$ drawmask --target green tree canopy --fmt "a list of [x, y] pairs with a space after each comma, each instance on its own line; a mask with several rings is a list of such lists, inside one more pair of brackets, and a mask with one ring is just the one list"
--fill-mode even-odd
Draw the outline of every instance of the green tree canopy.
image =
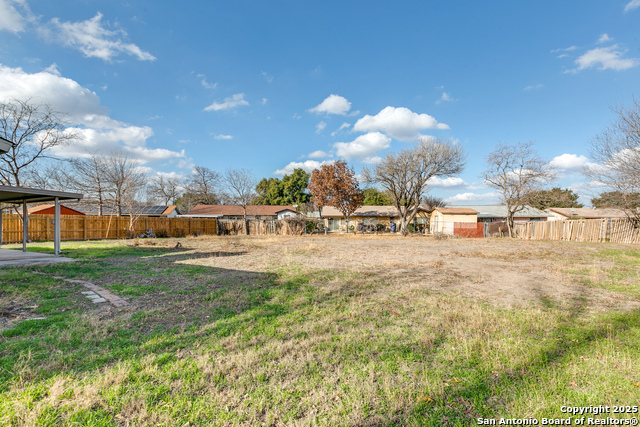
[[363, 206], [390, 206], [394, 204], [393, 199], [387, 192], [383, 192], [378, 190], [374, 188], [370, 188], [363, 191], [364, 195]]
[[636, 208], [640, 207], [640, 194], [636, 193], [632, 193], [630, 194], [619, 191], [602, 192], [598, 197], [590, 199], [594, 208], [620, 208], [624, 209], [629, 207]]
[[282, 184], [284, 200], [284, 204], [289, 205], [297, 204], [298, 205], [309, 202], [310, 198], [310, 194], [306, 191], [310, 179], [310, 175], [302, 169], [298, 168], [290, 175], [285, 175], [282, 180]]
[[549, 190], [539, 190], [531, 192], [528, 196], [525, 201], [528, 205], [541, 210], [548, 208], [582, 208], [584, 205], [578, 202], [579, 195], [569, 189], [562, 189], [557, 187]]
[[292, 205], [294, 204], [301, 205], [309, 202], [310, 196], [306, 190], [310, 177], [310, 175], [302, 169], [296, 168], [292, 174], [286, 175], [282, 179], [274, 178], [264, 178], [257, 184], [256, 188], [257, 196], [253, 199], [253, 204], [264, 205]]

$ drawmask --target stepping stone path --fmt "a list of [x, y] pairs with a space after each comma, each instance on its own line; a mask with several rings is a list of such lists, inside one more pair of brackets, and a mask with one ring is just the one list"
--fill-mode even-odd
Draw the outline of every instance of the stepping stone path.
[[123, 307], [129, 305], [127, 301], [120, 297], [111, 293], [107, 290], [90, 282], [81, 280], [71, 279], [66, 279], [60, 276], [55, 276], [53, 277], [67, 282], [80, 284], [90, 290], [81, 293], [90, 299], [91, 299], [94, 304], [106, 302], [109, 302], [117, 307]]

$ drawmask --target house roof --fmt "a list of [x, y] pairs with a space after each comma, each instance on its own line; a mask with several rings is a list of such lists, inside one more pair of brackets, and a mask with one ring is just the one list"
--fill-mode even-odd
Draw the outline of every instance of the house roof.
[[[45, 204], [41, 205], [35, 206], [28, 208], [28, 213], [31, 214], [37, 214], [37, 213], [51, 208], [55, 208], [55, 204]], [[70, 208], [69, 206], [60, 204], [60, 208], [64, 207], [65, 208], [78, 213], [84, 215], [84, 213], [76, 209]]]
[[[170, 214], [173, 210], [177, 210], [176, 205], [153, 205], [149, 206], [138, 206], [134, 207], [134, 213], [141, 215], [165, 216]], [[99, 209], [98, 204], [89, 204], [80, 203], [76, 204], [66, 204], [67, 207], [73, 206], [74, 210], [90, 215], [98, 215]], [[103, 205], [102, 215], [114, 215], [117, 213], [117, 209], [112, 205]], [[130, 215], [129, 206], [122, 206], [121, 211], [123, 215]]]
[[31, 203], [49, 201], [53, 201], [57, 198], [58, 200], [83, 199], [83, 194], [49, 190], [35, 189], [23, 187], [16, 187], [0, 185], [0, 202], [9, 203], [21, 203], [24, 201]]
[[597, 209], [587, 208], [548, 208], [547, 211], [553, 212], [568, 218], [581, 218], [590, 219], [613, 218], [626, 218], [627, 216], [624, 210], [612, 208], [601, 208]]
[[[350, 216], [361, 217], [373, 217], [377, 216], [384, 217], [393, 217], [398, 216], [398, 210], [393, 206], [361, 206]], [[329, 206], [322, 207], [322, 217], [342, 217], [343, 215], [339, 210], [333, 207]]]
[[[478, 211], [477, 218], [506, 218], [507, 214], [507, 210], [505, 205], [467, 205], [463, 206], [451, 206], [451, 208], [470, 208]], [[514, 218], [546, 218], [552, 215], [526, 205], [523, 209], [514, 214]]]
[[466, 207], [437, 207], [433, 210], [436, 210], [444, 214], [478, 214], [478, 211], [472, 208]]
[[[393, 206], [361, 206], [350, 216], [361, 217], [398, 217], [399, 215], [398, 210]], [[322, 217], [343, 217], [342, 213], [336, 208], [329, 206], [325, 206], [322, 210]], [[420, 206], [419, 211], [427, 211]]]
[[179, 214], [179, 210], [178, 212], [177, 209], [178, 208], [174, 205], [168, 205], [164, 211], [163, 210], [162, 215], [168, 215], [172, 213], [173, 211], [177, 211], [178, 214]]
[[[200, 204], [191, 209], [185, 216], [244, 216], [244, 211], [242, 206], [234, 205], [208, 205]], [[268, 205], [249, 205], [247, 208], [247, 215], [252, 216], [276, 216], [279, 212], [286, 211], [296, 212], [296, 209], [292, 206]]]

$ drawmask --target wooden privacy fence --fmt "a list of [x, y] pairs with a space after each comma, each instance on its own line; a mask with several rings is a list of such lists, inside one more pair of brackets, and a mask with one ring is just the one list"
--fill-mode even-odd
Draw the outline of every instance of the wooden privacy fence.
[[640, 243], [640, 228], [634, 228], [633, 223], [627, 219], [595, 219], [591, 220], [540, 221], [521, 223], [515, 223], [515, 229], [516, 237], [529, 240], [552, 240], [588, 242]]
[[[300, 222], [283, 220], [247, 220], [249, 235], [302, 235], [305, 231], [305, 225], [304, 221]], [[243, 220], [218, 220], [218, 234], [223, 235], [241, 235], [245, 234]]]
[[[218, 231], [216, 218], [174, 218], [140, 217], [134, 222], [133, 230], [130, 229], [130, 217], [61, 215], [61, 240], [84, 240], [129, 238], [141, 234], [150, 229], [159, 237], [181, 237], [193, 234], [206, 234], [215, 235]], [[29, 215], [29, 237], [34, 241], [44, 241], [53, 240], [54, 227], [53, 223], [54, 215]], [[22, 242], [22, 221], [18, 215], [3, 215], [2, 230], [2, 243], [17, 243]]]

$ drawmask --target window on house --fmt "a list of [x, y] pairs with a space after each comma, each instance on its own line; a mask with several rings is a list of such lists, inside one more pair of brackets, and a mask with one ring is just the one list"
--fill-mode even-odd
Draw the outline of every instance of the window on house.
[[363, 219], [363, 225], [368, 226], [370, 225], [375, 226], [377, 225], [378, 221], [376, 217], [366, 217], [364, 218]]
[[340, 223], [340, 219], [336, 218], [329, 218], [328, 221], [328, 227], [329, 231], [339, 231]]

